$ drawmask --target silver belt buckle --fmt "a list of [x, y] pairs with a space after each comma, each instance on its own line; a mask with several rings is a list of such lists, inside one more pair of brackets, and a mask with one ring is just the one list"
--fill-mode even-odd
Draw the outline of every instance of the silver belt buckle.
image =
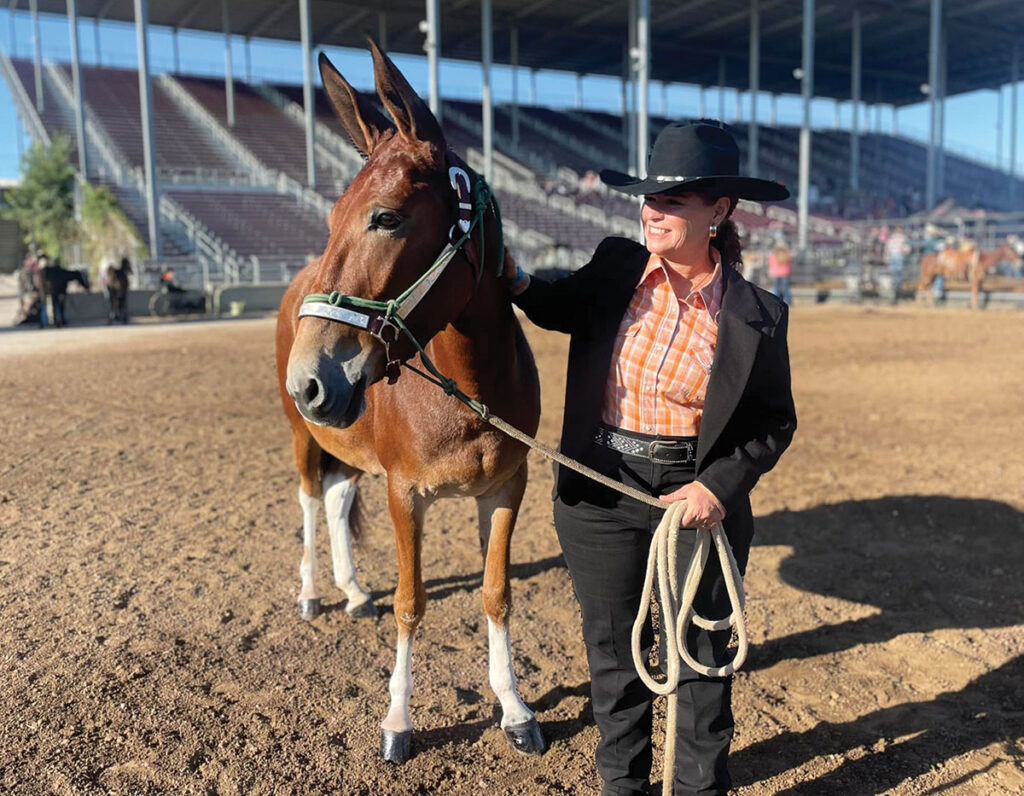
[[[695, 460], [693, 447], [693, 443], [688, 441], [670, 442], [665, 442], [655, 441], [650, 443], [649, 448], [648, 456], [652, 463], [665, 464], [686, 464]], [[657, 448], [662, 448], [685, 451], [686, 457], [683, 459], [676, 460], [661, 458], [657, 456]]]

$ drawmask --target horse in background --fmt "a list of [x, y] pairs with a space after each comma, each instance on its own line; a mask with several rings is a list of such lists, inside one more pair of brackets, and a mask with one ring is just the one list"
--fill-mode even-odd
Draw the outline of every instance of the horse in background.
[[65, 303], [69, 285], [76, 281], [87, 293], [90, 289], [89, 273], [83, 269], [66, 269], [56, 263], [44, 265], [39, 271], [41, 294], [45, 303], [47, 295], [50, 299], [53, 310], [53, 325], [59, 328], [67, 325]]
[[[534, 715], [519, 696], [510, 645], [510, 542], [527, 479], [526, 448], [500, 432], [434, 384], [399, 369], [402, 361], [424, 366], [414, 346], [400, 334], [388, 335], [384, 315], [368, 328], [350, 319], [364, 317], [332, 301], [343, 296], [378, 301], [394, 299], [431, 272], [433, 281], [404, 320], [439, 369], [463, 391], [526, 433], [534, 434], [539, 423], [540, 391], [535, 363], [500, 276], [499, 223], [493, 204], [488, 204], [477, 229], [460, 212], [469, 208], [475, 175], [449, 150], [439, 123], [392, 62], [371, 39], [377, 93], [393, 124], [368, 99], [357, 93], [321, 53], [320, 70], [325, 90], [346, 131], [368, 160], [331, 212], [329, 240], [321, 257], [298, 274], [286, 292], [277, 317], [276, 358], [283, 409], [291, 425], [293, 455], [299, 474], [304, 538], [299, 605], [305, 618], [319, 613], [315, 538], [318, 509], [325, 508], [331, 538], [335, 583], [346, 594], [348, 614], [374, 617], [376, 609], [357, 579], [351, 551], [349, 517], [362, 473], [385, 474], [399, 570], [393, 606], [398, 635], [395, 667], [390, 680], [391, 705], [382, 725], [380, 752], [385, 760], [403, 764], [412, 754], [412, 644], [426, 607], [422, 562], [424, 515], [438, 498], [470, 497], [476, 500], [484, 564], [483, 605], [488, 627], [490, 684], [502, 706], [501, 726], [515, 749], [540, 754], [545, 745]], [[464, 231], [471, 237], [460, 249], [451, 246]], [[319, 302], [311, 314], [303, 297]]]
[[973, 309], [980, 309], [980, 295], [983, 279], [990, 270], [1001, 262], [1009, 262], [1019, 267], [1024, 261], [1016, 249], [1014, 239], [1006, 238], [1001, 245], [993, 249], [982, 251], [974, 243], [958, 248], [949, 248], [940, 252], [922, 256], [920, 262], [920, 278], [917, 290], [917, 299], [919, 303], [928, 300], [934, 307], [935, 295], [928, 289], [939, 275], [948, 280], [967, 280], [970, 285], [971, 298], [970, 304]]
[[128, 323], [128, 311], [127, 307], [130, 275], [134, 272], [128, 258], [122, 258], [119, 267], [109, 263], [104, 270], [103, 277], [104, 290], [106, 295], [108, 311], [107, 320], [108, 325], [117, 322], [124, 324]]

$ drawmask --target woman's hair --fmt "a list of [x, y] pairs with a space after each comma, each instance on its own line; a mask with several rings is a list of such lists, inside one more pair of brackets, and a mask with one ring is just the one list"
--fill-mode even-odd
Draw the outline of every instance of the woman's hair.
[[[711, 245], [718, 249], [721, 254], [723, 263], [732, 266], [741, 272], [743, 263], [741, 243], [737, 224], [730, 218], [738, 202], [738, 197], [730, 197], [730, 206], [724, 221], [718, 225], [717, 235], [711, 239]], [[709, 205], [717, 201], [720, 197], [708, 195], [704, 197]]]

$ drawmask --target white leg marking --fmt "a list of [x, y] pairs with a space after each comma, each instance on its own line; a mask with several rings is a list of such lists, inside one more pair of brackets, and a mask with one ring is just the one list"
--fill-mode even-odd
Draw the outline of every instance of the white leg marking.
[[350, 513], [358, 487], [356, 482], [336, 473], [328, 473], [323, 476], [324, 502], [330, 535], [335, 583], [345, 594], [347, 598], [346, 611], [350, 612], [371, 600], [358, 581], [352, 553], [349, 520]]
[[316, 524], [321, 501], [304, 493], [300, 486], [299, 493], [299, 501], [303, 511], [303, 555], [300, 567], [302, 586], [298, 599], [300, 601], [319, 597], [316, 587]]
[[409, 707], [409, 702], [413, 688], [413, 683], [411, 666], [412, 634], [400, 631], [397, 644], [395, 669], [390, 679], [389, 688], [391, 699], [389, 711], [381, 725], [383, 729], [395, 732], [411, 731], [413, 727]]
[[498, 625], [488, 617], [489, 663], [490, 684], [500, 702], [503, 714], [501, 724], [502, 729], [525, 723], [534, 718], [534, 714], [523, 702], [518, 692], [517, 681], [513, 666], [508, 625]]

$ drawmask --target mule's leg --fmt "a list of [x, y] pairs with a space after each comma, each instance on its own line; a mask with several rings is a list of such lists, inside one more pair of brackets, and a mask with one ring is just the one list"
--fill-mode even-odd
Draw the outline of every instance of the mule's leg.
[[545, 750], [545, 743], [534, 714], [524, 703], [518, 691], [510, 644], [509, 623], [511, 608], [510, 573], [510, 543], [518, 511], [525, 489], [527, 477], [527, 465], [525, 460], [517, 473], [500, 487], [494, 494], [477, 499], [482, 539], [486, 539], [486, 555], [483, 585], [483, 603], [488, 622], [489, 666], [490, 684], [501, 705], [502, 711], [501, 726], [513, 747], [522, 753], [539, 754]]
[[322, 496], [320, 476], [321, 449], [306, 429], [293, 427], [292, 440], [293, 454], [301, 481], [298, 493], [299, 502], [303, 512], [303, 555], [300, 565], [301, 589], [298, 599], [300, 614], [304, 619], [313, 619], [320, 614], [320, 597], [316, 583], [316, 526]]
[[423, 584], [421, 559], [422, 543], [422, 521], [428, 502], [408, 487], [389, 480], [389, 508], [394, 527], [399, 575], [394, 600], [394, 610], [398, 633], [395, 668], [390, 679], [389, 688], [391, 699], [389, 711], [382, 724], [380, 754], [386, 761], [402, 765], [411, 757], [413, 728], [409, 707], [413, 686], [411, 663], [412, 645], [415, 631], [423, 616], [426, 603], [426, 592]]
[[357, 492], [359, 473], [353, 470], [349, 472], [338, 463], [323, 475], [323, 499], [330, 535], [335, 583], [347, 596], [346, 612], [355, 617], [375, 617], [379, 614], [371, 599], [358, 582], [351, 548], [350, 515]]

